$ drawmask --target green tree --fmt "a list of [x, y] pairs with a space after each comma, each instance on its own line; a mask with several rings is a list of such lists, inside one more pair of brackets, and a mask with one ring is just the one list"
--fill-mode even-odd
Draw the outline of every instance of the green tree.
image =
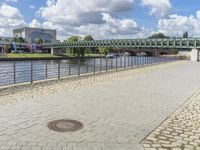
[[157, 38], [170, 38], [166, 36], [162, 33], [157, 33], [155, 34], [154, 34], [148, 38], [156, 39]]
[[[96, 48], [83, 48], [85, 49], [81, 49], [81, 55], [83, 56], [86, 54], [84, 53], [89, 54], [90, 54], [94, 52]], [[95, 39], [90, 35], [88, 35], [84, 37], [83, 41], [92, 41]]]
[[17, 36], [16, 38], [15, 36], [12, 40], [13, 42], [17, 42], [18, 40]]
[[188, 32], [184, 32], [186, 33], [183, 33], [183, 38], [188, 38]]
[[43, 39], [39, 38], [37, 38], [36, 41], [37, 44], [39, 45], [43, 44]]
[[24, 38], [20, 37], [18, 39], [19, 44], [20, 43], [26, 43], [26, 40]]
[[2, 41], [2, 39], [0, 37], [0, 41]]
[[102, 56], [103, 53], [103, 55], [107, 55], [110, 51], [110, 48], [108, 47], [101, 47], [99, 48], [99, 52]]
[[83, 41], [93, 41], [94, 40], [92, 36], [90, 35], [88, 35], [84, 37]]
[[172, 54], [178, 54], [178, 50], [176, 48], [172, 48], [171, 51]]
[[26, 43], [26, 40], [24, 38], [20, 37], [19, 38], [15, 37], [11, 40], [14, 42], [21, 43]]
[[11, 48], [11, 46], [6, 44], [6, 45], [3, 46], [3, 53], [6, 54], [8, 53]]
[[77, 36], [73, 36], [69, 37], [67, 41], [70, 42], [77, 42], [81, 40], [81, 37]]
[[[68, 54], [73, 54], [74, 56], [78, 56], [79, 58], [80, 54], [80, 49], [78, 48], [68, 48], [67, 51]], [[81, 37], [77, 36], [72, 36], [70, 37], [69, 37], [67, 41], [73, 43], [73, 42], [77, 42], [81, 40]]]
[[[75, 56], [79, 56], [77, 57], [81, 56], [84, 57], [86, 52], [91, 53], [91, 51], [95, 51], [95, 48], [68, 48], [67, 50], [67, 54], [71, 54]], [[79, 36], [72, 36], [68, 38], [67, 41], [68, 42], [72, 42], [70, 43], [82, 41], [81, 39], [83, 39]], [[92, 36], [90, 35], [88, 35], [84, 37], [83, 40], [84, 41], [92, 41], [94, 40]]]

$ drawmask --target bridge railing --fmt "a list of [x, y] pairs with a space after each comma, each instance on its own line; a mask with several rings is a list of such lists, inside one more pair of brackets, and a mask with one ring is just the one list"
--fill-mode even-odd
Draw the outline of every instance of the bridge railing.
[[166, 57], [162, 56], [158, 57], [145, 57], [139, 56], [133, 57], [121, 56], [123, 57], [107, 58], [85, 59], [82, 58], [78, 59], [59, 60], [53, 61], [48, 60], [42, 61], [28, 61], [22, 62], [18, 61], [10, 62], [0, 62], [0, 86], [29, 82], [32, 83], [36, 81], [51, 79], [57, 79], [59, 80], [63, 78], [74, 76], [79, 76], [87, 74], [96, 74], [104, 72], [130, 68], [136, 68], [140, 67], [154, 65], [169, 62], [175, 61], [179, 60], [179, 57]]

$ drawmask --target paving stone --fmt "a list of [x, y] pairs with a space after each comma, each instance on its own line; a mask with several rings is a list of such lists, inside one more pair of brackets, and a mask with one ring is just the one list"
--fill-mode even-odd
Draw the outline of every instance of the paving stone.
[[[185, 149], [183, 150], [190, 149], [199, 149], [200, 145], [200, 139], [199, 128], [197, 128], [200, 124], [199, 119], [200, 121], [200, 90], [198, 90], [189, 100], [176, 111], [164, 122], [156, 129], [160, 130], [156, 130], [149, 135], [150, 136], [146, 138], [143, 143], [145, 144], [149, 144], [149, 146], [153, 148], [157, 148], [159, 146], [155, 144], [161, 144], [160, 148], [164, 147], [170, 149], [174, 150]], [[152, 136], [153, 134], [154, 138], [152, 139], [151, 135]]]
[[[59, 149], [76, 150], [80, 149], [95, 150], [128, 150], [141, 149], [139, 142], [154, 129], [164, 120], [168, 118], [158, 129], [149, 136], [144, 143], [146, 144], [146, 149], [153, 150], [164, 149], [163, 145], [172, 148], [176, 146], [181, 146], [181, 148], [194, 148], [199, 136], [200, 131], [198, 114], [200, 114], [199, 103], [200, 99], [198, 91], [195, 98], [191, 98], [192, 104], [188, 103], [180, 108], [183, 109], [174, 114], [169, 117], [171, 113], [185, 102], [195, 91], [199, 87], [200, 79], [200, 68], [198, 63], [186, 62], [180, 62], [138, 69], [115, 72], [93, 76], [88, 76], [66, 80], [59, 81], [55, 81], [39, 85], [25, 86], [13, 91], [10, 88], [12, 94], [7, 94], [0, 92], [0, 126], [4, 129], [0, 133], [0, 140], [10, 141], [10, 146], [21, 146], [21, 150], [38, 149], [44, 150]], [[72, 133], [59, 133], [51, 131], [47, 128], [48, 122], [54, 120], [63, 118], [68, 119], [74, 119], [83, 122], [85, 129]], [[0, 141], [0, 146], [8, 146], [8, 142], [2, 143]], [[183, 139], [190, 139], [192, 135], [192, 141]]]

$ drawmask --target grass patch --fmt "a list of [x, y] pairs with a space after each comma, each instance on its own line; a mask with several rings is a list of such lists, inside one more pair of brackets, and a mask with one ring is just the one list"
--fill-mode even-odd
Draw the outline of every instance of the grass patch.
[[[74, 58], [78, 57], [71, 54], [65, 55], [55, 55], [40, 53], [9, 53], [5, 55], [0, 54], [0, 58], [64, 58], [68, 57], [71, 58], [76, 57]], [[85, 57], [99, 57], [103, 55], [97, 54], [85, 54]]]
[[59, 58], [63, 56], [52, 55], [50, 54], [31, 54], [17, 53], [10, 53], [6, 55], [0, 55], [0, 58]]

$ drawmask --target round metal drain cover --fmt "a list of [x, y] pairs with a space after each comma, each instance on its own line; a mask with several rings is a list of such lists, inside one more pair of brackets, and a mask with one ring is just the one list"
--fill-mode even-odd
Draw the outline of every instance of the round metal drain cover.
[[63, 119], [61, 120], [57, 120], [49, 122], [48, 127], [49, 129], [54, 131], [61, 132], [71, 132], [79, 130], [83, 128], [83, 124], [80, 122], [73, 120], [67, 120]]

